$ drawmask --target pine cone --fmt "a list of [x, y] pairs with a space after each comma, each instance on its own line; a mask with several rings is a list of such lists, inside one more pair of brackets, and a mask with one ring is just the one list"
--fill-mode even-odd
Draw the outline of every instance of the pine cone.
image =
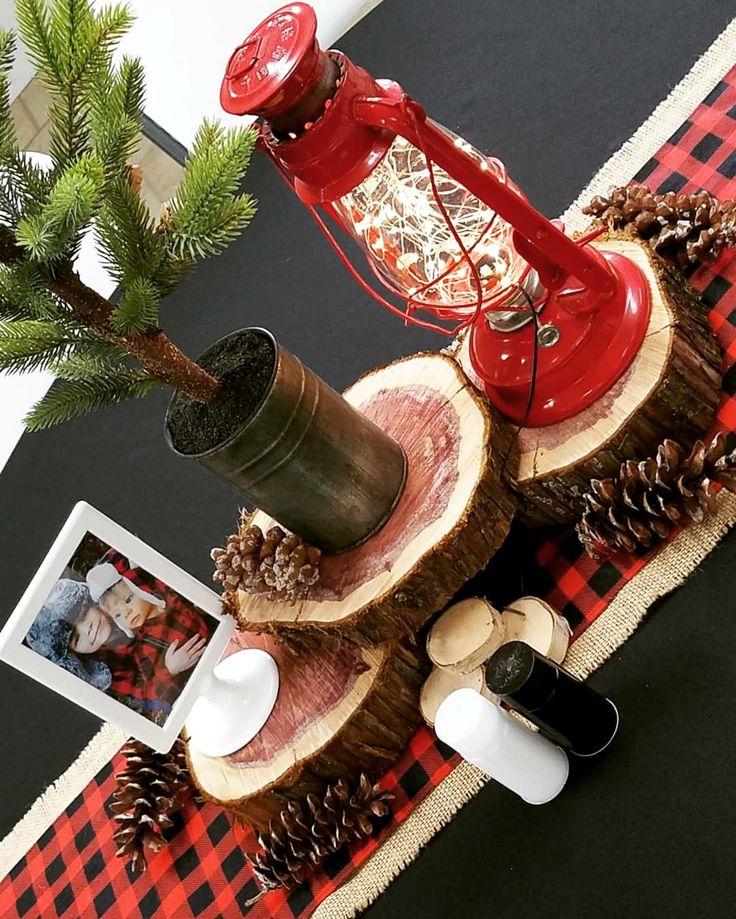
[[172, 211], [171, 202], [166, 201], [161, 204], [159, 213], [159, 217], [154, 231], [158, 234], [167, 233], [172, 227]]
[[250, 525], [244, 520], [238, 533], [229, 537], [225, 548], [214, 548], [210, 554], [217, 567], [212, 579], [222, 584], [226, 593], [240, 589], [249, 593], [261, 594], [269, 599], [285, 599], [293, 601], [305, 597], [310, 587], [318, 581], [320, 550], [307, 545], [300, 537], [286, 534], [280, 527], [273, 527], [264, 535], [259, 527]]
[[130, 163], [126, 163], [126, 168], [128, 172], [131, 186], [135, 194], [139, 195], [141, 192], [143, 181], [143, 171], [141, 165]]
[[715, 262], [725, 248], [736, 245], [736, 203], [730, 199], [720, 204], [716, 198], [704, 190], [692, 195], [670, 192], [654, 195], [647, 186], [638, 184], [615, 188], [608, 196], [595, 196], [583, 210], [584, 214], [594, 216], [613, 229], [629, 228], [636, 235], [648, 241], [656, 254], [682, 268], [701, 262]]
[[715, 510], [716, 483], [731, 491], [736, 491], [736, 451], [726, 455], [726, 439], [724, 433], [718, 433], [707, 448], [703, 441], [697, 441], [688, 454], [675, 442], [668, 439], [659, 447], [656, 458], [648, 458], [641, 462], [628, 461], [622, 462], [617, 479], [591, 480], [591, 492], [584, 495], [585, 511], [576, 528], [580, 539], [589, 554], [596, 558], [619, 551], [631, 552], [641, 548], [648, 548], [656, 541], [668, 537], [675, 527], [683, 527], [695, 522], [701, 522]]
[[316, 794], [309, 794], [303, 804], [292, 802], [270, 824], [267, 832], [259, 834], [258, 841], [261, 851], [252, 858], [254, 873], [262, 889], [261, 893], [280, 887], [291, 888], [303, 884], [310, 872], [328, 856], [352, 841], [368, 838], [374, 831], [374, 820], [386, 816], [390, 810], [387, 802], [394, 797], [370, 782], [366, 775], [362, 773], [357, 790], [352, 795], [346, 782], [339, 780], [336, 784], [328, 786], [321, 800]]
[[178, 738], [169, 754], [158, 754], [138, 740], [131, 740], [123, 751], [127, 760], [126, 769], [115, 776], [118, 784], [111, 807], [118, 825], [113, 837], [118, 847], [116, 856], [129, 858], [134, 871], [143, 870], [147, 863], [145, 852], [146, 847], [157, 852], [167, 844], [166, 831], [174, 824], [170, 816], [182, 808], [183, 794], [191, 785], [183, 741]]

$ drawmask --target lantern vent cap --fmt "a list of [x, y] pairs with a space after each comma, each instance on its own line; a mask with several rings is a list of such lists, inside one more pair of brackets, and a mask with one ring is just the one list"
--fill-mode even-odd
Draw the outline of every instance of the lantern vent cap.
[[316, 40], [317, 19], [314, 9], [306, 3], [292, 3], [282, 7], [263, 20], [235, 50], [229, 60], [221, 87], [220, 100], [223, 109], [232, 114], [269, 115], [292, 108], [312, 79], [321, 53]]

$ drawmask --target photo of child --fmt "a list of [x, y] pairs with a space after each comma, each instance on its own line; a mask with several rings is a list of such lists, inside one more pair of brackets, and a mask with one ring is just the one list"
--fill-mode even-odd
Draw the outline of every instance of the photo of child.
[[23, 643], [32, 650], [157, 724], [164, 724], [218, 625], [216, 620], [111, 546], [89, 532], [82, 540], [60, 578], [56, 582], [28, 630]]

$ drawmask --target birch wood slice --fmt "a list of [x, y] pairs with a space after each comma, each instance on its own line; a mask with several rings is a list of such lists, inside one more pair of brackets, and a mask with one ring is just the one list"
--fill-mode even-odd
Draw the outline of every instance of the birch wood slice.
[[[238, 620], [245, 630], [280, 632], [316, 630], [343, 634], [360, 643], [370, 644], [402, 636], [414, 636], [423, 623], [444, 606], [468, 579], [484, 568], [507, 535], [515, 508], [514, 495], [500, 477], [504, 460], [513, 470], [517, 462], [512, 431], [476, 392], [459, 366], [445, 355], [424, 353], [400, 360], [363, 376], [344, 396], [402, 444], [409, 460], [406, 488], [390, 519], [377, 534], [357, 548], [335, 556], [321, 558], [320, 579], [305, 600], [297, 603], [275, 602], [240, 592], [237, 598]], [[252, 521], [266, 530], [273, 522], [259, 511]]]
[[498, 698], [488, 690], [485, 683], [484, 668], [480, 666], [469, 672], [461, 674], [450, 670], [435, 667], [432, 671], [422, 687], [420, 695], [420, 710], [424, 719], [429, 726], [433, 727], [437, 710], [444, 699], [457, 689], [464, 688], [470, 688], [497, 704]]
[[504, 609], [502, 615], [505, 633], [504, 642], [518, 640], [523, 641], [544, 656], [561, 665], [567, 652], [571, 638], [571, 629], [568, 622], [548, 604], [539, 598], [526, 596], [518, 599]]
[[477, 597], [471, 597], [451, 605], [432, 626], [427, 639], [427, 654], [436, 667], [448, 669], [460, 674], [468, 674], [487, 661], [505, 640], [505, 623], [500, 615], [487, 600]]
[[294, 644], [266, 635], [235, 633], [226, 654], [245, 648], [261, 648], [274, 656], [279, 667], [280, 687], [274, 710], [259, 734], [239, 751], [225, 757], [208, 757], [191, 747], [186, 752], [193, 781], [206, 799], [223, 806], [251, 825], [262, 829], [292, 800], [301, 801], [308, 793], [322, 794], [327, 783], [343, 778], [353, 783], [361, 771], [377, 779], [395, 762], [421, 721], [418, 705], [421, 685], [429, 667], [425, 657], [412, 647], [394, 640], [369, 648], [346, 642], [298, 637]]
[[[538, 428], [522, 428], [518, 435], [520, 455], [517, 482], [520, 520], [531, 526], [562, 523], [578, 519], [582, 511], [582, 494], [588, 490], [591, 478], [603, 478], [615, 474], [624, 459], [640, 460], [654, 453], [665, 437], [675, 438], [687, 448], [710, 429], [721, 397], [721, 354], [708, 324], [707, 311], [700, 298], [680, 273], [668, 268], [651, 251], [648, 245], [624, 233], [610, 233], [599, 238], [593, 245], [628, 256], [643, 270], [653, 295], [649, 327], [637, 357], [607, 394], [581, 413], [557, 424]], [[460, 362], [467, 367], [467, 341], [457, 351]]]

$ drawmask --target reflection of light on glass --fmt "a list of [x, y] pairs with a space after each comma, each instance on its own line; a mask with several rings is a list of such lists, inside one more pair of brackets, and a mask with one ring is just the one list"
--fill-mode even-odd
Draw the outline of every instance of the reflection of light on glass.
[[[334, 204], [346, 226], [360, 242], [374, 271], [384, 284], [404, 298], [411, 298], [416, 304], [468, 312], [476, 307], [477, 291], [473, 273], [435, 198], [425, 158], [422, 152], [398, 135], [383, 159], [362, 183]], [[517, 282], [528, 265], [516, 253], [511, 242], [513, 228], [438, 166], [434, 170], [437, 191], [448, 216], [477, 268], [481, 281], [484, 302], [499, 295], [503, 289]], [[455, 137], [454, 142], [502, 181], [506, 181], [504, 168], [498, 160], [485, 158], [465, 141]]]

